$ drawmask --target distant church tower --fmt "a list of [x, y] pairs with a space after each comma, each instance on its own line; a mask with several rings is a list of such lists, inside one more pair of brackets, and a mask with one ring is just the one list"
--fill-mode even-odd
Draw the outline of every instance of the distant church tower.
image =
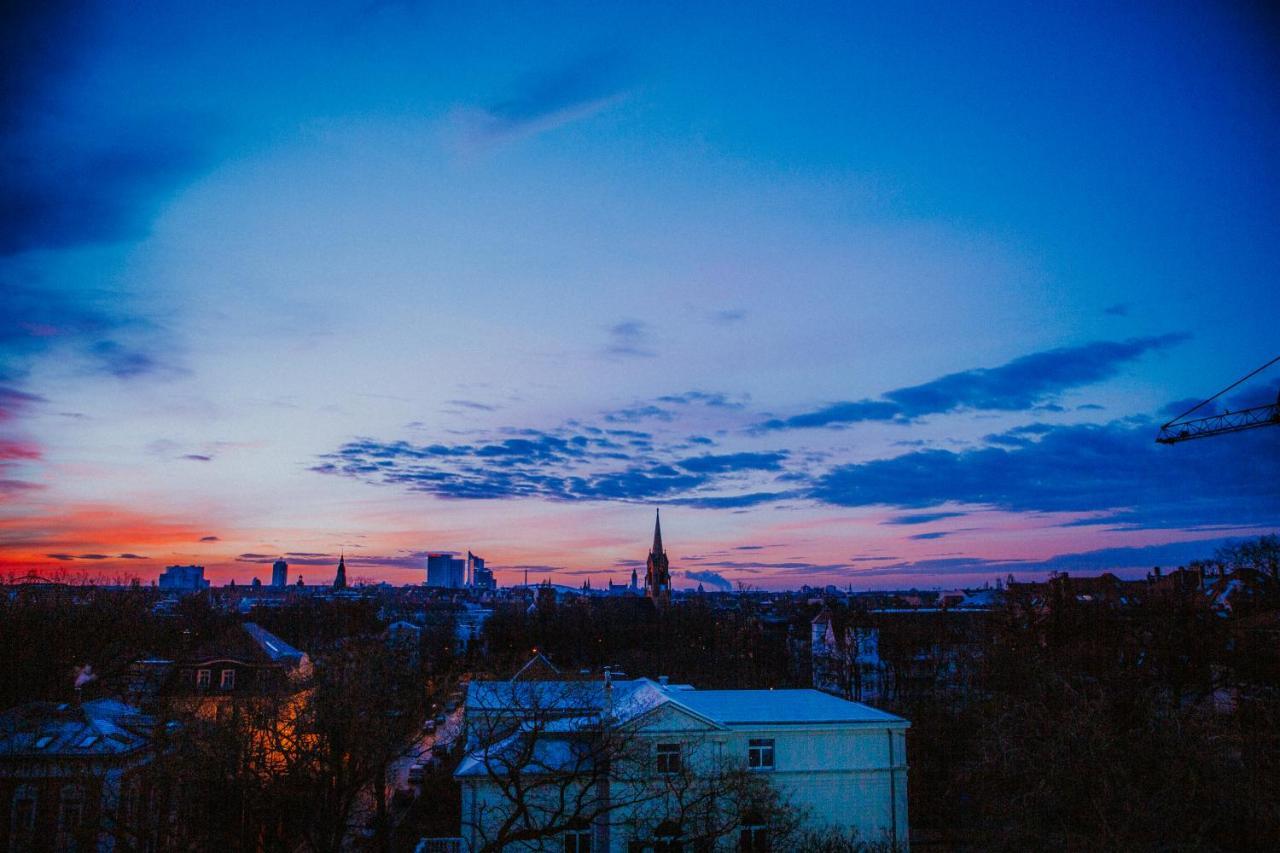
[[333, 585], [333, 589], [338, 590], [345, 589], [347, 585], [345, 562], [345, 556], [343, 553], [340, 558], [335, 579]]
[[670, 584], [669, 561], [662, 544], [660, 525], [660, 516], [655, 509], [655, 528], [652, 548], [648, 556], [645, 583], [645, 594], [661, 606], [670, 602]]

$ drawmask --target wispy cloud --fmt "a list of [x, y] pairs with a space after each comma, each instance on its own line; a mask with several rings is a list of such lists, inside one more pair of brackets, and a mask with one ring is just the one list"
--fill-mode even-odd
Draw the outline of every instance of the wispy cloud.
[[532, 73], [516, 83], [508, 94], [482, 107], [466, 107], [455, 110], [451, 117], [461, 143], [468, 149], [485, 148], [514, 139], [546, 132], [586, 118], [625, 98], [625, 81], [628, 76], [618, 54], [602, 52], [577, 58], [564, 64]]
[[843, 426], [864, 421], [909, 421], [923, 416], [965, 409], [995, 411], [1020, 411], [1047, 404], [1056, 396], [1068, 390], [1115, 377], [1124, 365], [1149, 352], [1168, 348], [1187, 339], [1186, 335], [1170, 334], [1117, 342], [1100, 342], [1030, 354], [994, 368], [979, 368], [946, 375], [922, 384], [886, 392], [881, 398], [835, 403], [816, 410], [787, 417], [770, 419], [757, 426], [763, 431]]
[[655, 357], [656, 353], [652, 346], [653, 334], [648, 324], [640, 320], [628, 319], [608, 327], [608, 340], [603, 350], [607, 356], [624, 358], [635, 357]]

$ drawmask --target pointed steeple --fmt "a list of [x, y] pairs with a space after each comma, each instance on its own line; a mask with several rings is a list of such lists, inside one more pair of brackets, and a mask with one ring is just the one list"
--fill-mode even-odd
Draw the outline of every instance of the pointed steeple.
[[335, 590], [345, 589], [347, 585], [345, 562], [345, 556], [344, 552], [340, 554], [340, 561], [338, 565], [333, 587]]
[[669, 560], [663, 548], [660, 524], [660, 513], [655, 509], [655, 524], [653, 544], [646, 563], [645, 590], [646, 595], [660, 604], [665, 605], [669, 600], [671, 582], [669, 568]]

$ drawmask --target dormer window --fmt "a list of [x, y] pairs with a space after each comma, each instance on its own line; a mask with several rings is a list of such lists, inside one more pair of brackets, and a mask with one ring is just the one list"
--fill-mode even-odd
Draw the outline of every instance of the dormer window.
[[211, 670], [207, 669], [199, 669], [196, 673], [196, 685], [197, 689], [208, 689], [211, 682]]
[[234, 689], [236, 672], [234, 669], [223, 669], [220, 674], [220, 688], [223, 690], [230, 690]]
[[38, 750], [45, 749], [53, 740], [52, 736], [45, 735], [40, 737], [35, 741], [34, 748]]

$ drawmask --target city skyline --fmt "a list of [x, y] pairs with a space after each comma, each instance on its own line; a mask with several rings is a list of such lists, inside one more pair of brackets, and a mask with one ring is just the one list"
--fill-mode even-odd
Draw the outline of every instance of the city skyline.
[[[278, 557], [310, 583], [328, 582], [342, 554], [350, 578], [420, 583], [429, 553], [478, 551], [505, 586], [529, 573], [573, 586], [626, 580], [644, 563], [654, 508], [661, 506], [674, 588], [949, 587], [1053, 571], [1139, 573], [1209, 555], [1221, 542], [1274, 532], [1280, 524], [1280, 454], [1274, 429], [1166, 447], [1153, 443], [1161, 422], [1275, 356], [1280, 257], [1274, 150], [1280, 134], [1274, 21], [1246, 8], [1029, 9], [998, 5], [979, 21], [943, 3], [888, 15], [871, 7], [815, 6], [802, 13], [560, 5], [503, 13], [355, 3], [131, 11], [109, 4], [17, 10], [4, 35], [0, 222], [0, 573], [159, 574], [166, 565], [202, 564], [214, 584], [268, 577]], [[1229, 409], [1277, 399], [1275, 368], [1224, 400]]]

